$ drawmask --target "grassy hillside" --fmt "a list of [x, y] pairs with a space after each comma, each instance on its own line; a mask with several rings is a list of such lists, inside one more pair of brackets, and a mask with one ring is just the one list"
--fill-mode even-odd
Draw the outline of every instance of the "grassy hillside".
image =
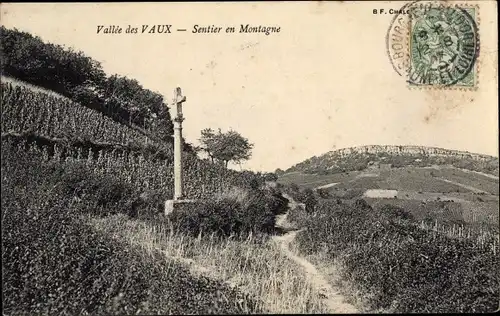
[[417, 221], [433, 221], [437, 220], [442, 224], [454, 224], [477, 228], [482, 227], [498, 227], [499, 213], [499, 177], [469, 171], [452, 167], [417, 167], [409, 166], [405, 167], [382, 170], [378, 169], [372, 169], [324, 175], [308, 174], [297, 172], [288, 173], [279, 178], [279, 183], [311, 190], [320, 198], [350, 200], [358, 198], [362, 198], [372, 205], [380, 205], [389, 204], [400, 207], [411, 213]]
[[423, 167], [435, 165], [450, 165], [459, 168], [492, 174], [498, 176], [499, 172], [499, 161], [498, 157], [432, 147], [416, 146], [391, 146], [365, 146], [341, 149], [329, 152], [318, 157], [313, 157], [291, 167], [285, 172], [296, 172], [326, 174], [332, 174], [341, 172], [360, 171], [369, 168], [384, 168], [388, 167], [396, 168], [406, 166], [416, 166]]
[[341, 287], [346, 295], [350, 296], [369, 311], [375, 311], [391, 313], [420, 313], [454, 312], [458, 313], [493, 312], [498, 308], [499, 284], [498, 230], [487, 243], [479, 242], [479, 239], [462, 234], [458, 231], [449, 234], [437, 228], [419, 226], [410, 213], [401, 208], [388, 206], [382, 207], [372, 207], [362, 200], [353, 201], [321, 199], [316, 207], [314, 214], [291, 214], [291, 218], [307, 229], [298, 235], [296, 243], [302, 254], [310, 256], [325, 272], [334, 268], [341, 273]]
[[2, 254], [4, 284], [3, 307], [7, 314], [47, 313], [66, 314], [231, 314], [271, 312], [278, 313], [321, 313], [327, 311], [298, 266], [281, 253], [271, 240], [276, 216], [286, 206], [278, 191], [262, 187], [266, 178], [251, 172], [237, 172], [201, 160], [187, 151], [185, 165], [185, 190], [188, 198], [202, 198], [204, 202], [184, 213], [163, 217], [163, 202], [173, 194], [173, 176], [172, 153], [169, 147], [151, 141], [146, 145], [140, 132], [58, 95], [17, 82], [2, 85], [2, 198], [2, 222], [5, 229]]
[[[164, 201], [173, 197], [173, 161], [170, 116], [161, 96], [144, 88], [133, 79], [105, 75], [97, 62], [81, 53], [46, 43], [26, 33], [2, 29], [2, 71], [19, 79], [1, 79], [1, 175], [3, 313], [9, 315], [43, 314], [72, 315], [177, 314], [261, 314], [268, 313], [305, 314], [334, 312], [340, 296], [326, 295], [322, 276], [331, 276], [330, 283], [339, 282], [340, 291], [362, 311], [415, 312], [488, 312], [499, 306], [498, 158], [436, 148], [401, 146], [370, 146], [341, 150], [310, 159], [289, 169], [274, 185], [272, 175], [234, 171], [200, 159], [185, 143], [184, 186], [186, 196], [199, 202], [182, 211], [164, 215]], [[284, 192], [305, 206], [285, 199]], [[294, 226], [304, 230], [287, 233]]]
[[[70, 159], [83, 162], [95, 172], [100, 174], [111, 173], [130, 184], [142, 188], [146, 191], [155, 191], [166, 200], [173, 195], [173, 160], [172, 143], [163, 143], [134, 128], [117, 122], [96, 111], [64, 98], [52, 95], [45, 90], [32, 91], [31, 87], [17, 84], [2, 83], [2, 139], [24, 147], [23, 143], [35, 143], [43, 147], [43, 155], [49, 160], [63, 160]], [[193, 154], [187, 152], [184, 171], [186, 182], [185, 186], [187, 197], [197, 198], [227, 189], [233, 185], [240, 185], [259, 178], [251, 173], [240, 173], [200, 160]]]
[[203, 203], [181, 216], [164, 217], [156, 215], [164, 200], [157, 197], [137, 204], [137, 197], [145, 192], [143, 186], [129, 184], [109, 167], [110, 160], [99, 169], [88, 160], [69, 159], [59, 160], [50, 157], [34, 144], [23, 147], [4, 140], [2, 144], [2, 223], [4, 227], [2, 255], [4, 285], [3, 306], [6, 313], [15, 315], [31, 313], [82, 314], [169, 314], [298, 313], [323, 313], [327, 311], [319, 300], [319, 295], [308, 282], [299, 267], [282, 254], [270, 239], [269, 228], [274, 226], [274, 218], [285, 207], [272, 189], [244, 188], [218, 194], [206, 195]]
[[4, 314], [19, 315], [38, 313], [64, 315], [137, 314], [177, 314], [186, 312], [199, 314], [242, 313], [259, 311], [252, 299], [216, 280], [192, 275], [187, 268], [159, 251], [148, 251], [140, 245], [132, 245], [112, 236], [109, 232], [96, 230], [88, 219], [114, 212], [126, 212], [127, 200], [133, 195], [126, 186], [110, 176], [101, 178], [87, 174], [80, 168], [77, 174], [81, 181], [76, 181], [67, 167], [56, 162], [46, 162], [36, 150], [24, 151], [3, 143], [1, 165], [2, 179], [2, 269], [3, 289], [2, 302]]

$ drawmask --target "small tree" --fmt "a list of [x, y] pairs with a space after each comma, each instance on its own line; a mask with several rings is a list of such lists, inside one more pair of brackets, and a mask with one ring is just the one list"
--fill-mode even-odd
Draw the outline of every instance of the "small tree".
[[207, 128], [201, 131], [201, 139], [200, 137], [201, 148], [207, 153], [213, 163], [216, 161], [223, 163], [226, 168], [228, 164], [231, 161], [238, 164], [245, 160], [248, 160], [251, 156], [251, 152], [253, 145], [245, 138], [235, 131], [231, 130], [223, 134], [220, 129], [216, 134], [211, 128]]
[[216, 140], [215, 142], [216, 135], [212, 129], [210, 128], [206, 128], [201, 131], [201, 137], [199, 140], [201, 144], [200, 149], [204, 150], [208, 155], [212, 163], [213, 163], [215, 158], [214, 156], [214, 152], [216, 149]]

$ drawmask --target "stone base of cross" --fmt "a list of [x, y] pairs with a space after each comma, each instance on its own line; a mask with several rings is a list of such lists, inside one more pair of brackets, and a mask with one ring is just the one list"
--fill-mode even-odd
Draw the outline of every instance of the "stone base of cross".
[[168, 215], [174, 212], [179, 212], [186, 211], [191, 208], [197, 206], [200, 200], [188, 199], [177, 200], [173, 199], [175, 200], [169, 200], [165, 201], [165, 215]]

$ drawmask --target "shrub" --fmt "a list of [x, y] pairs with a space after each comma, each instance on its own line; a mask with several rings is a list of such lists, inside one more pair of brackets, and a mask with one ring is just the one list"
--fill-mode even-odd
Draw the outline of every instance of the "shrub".
[[234, 188], [225, 192], [203, 201], [197, 205], [171, 214], [170, 219], [177, 228], [190, 234], [197, 235], [201, 233], [214, 233], [224, 236], [237, 235], [250, 232], [259, 233], [269, 233], [274, 230], [276, 211], [270, 208], [276, 205], [281, 205], [281, 203], [272, 203], [273, 197], [265, 194], [262, 190], [253, 190], [238, 188]]
[[301, 202], [305, 204], [305, 209], [307, 213], [313, 213], [315, 209], [315, 207], [318, 202], [314, 193], [311, 188], [308, 188], [304, 190], [304, 196]]
[[157, 218], [157, 215], [164, 212], [164, 204], [167, 199], [167, 196], [171, 196], [169, 194], [165, 194], [159, 190], [146, 190], [140, 194], [130, 203], [130, 207], [127, 207], [130, 211], [129, 215], [134, 218], [149, 219]]
[[357, 199], [354, 203], [354, 207], [358, 208], [358, 209], [371, 211], [372, 209], [372, 207], [368, 204], [366, 200], [362, 199]]
[[55, 173], [54, 181], [57, 181], [62, 194], [67, 197], [74, 197], [79, 199], [83, 199], [94, 209], [96, 214], [105, 215], [112, 213], [128, 210], [127, 206], [130, 202], [134, 190], [132, 186], [111, 175], [104, 175], [96, 174], [89, 170], [84, 163], [76, 163], [69, 165], [63, 166], [60, 171]]
[[300, 227], [307, 227], [311, 219], [310, 214], [305, 211], [305, 208], [299, 207], [295, 207], [289, 211], [287, 218], [288, 220], [289, 221], [295, 224], [295, 226]]
[[266, 198], [267, 208], [272, 211], [275, 215], [282, 214], [286, 213], [288, 210], [288, 205], [289, 201], [279, 193], [275, 192], [271, 192], [268, 194], [266, 194]]
[[329, 191], [330, 190], [324, 189], [317, 189], [316, 191], [321, 198], [324, 199], [328, 199], [332, 197]]
[[384, 204], [380, 209], [381, 214], [390, 220], [391, 219], [398, 220], [396, 219], [408, 220], [412, 220], [414, 219], [413, 215], [409, 212], [398, 206], [390, 204]]

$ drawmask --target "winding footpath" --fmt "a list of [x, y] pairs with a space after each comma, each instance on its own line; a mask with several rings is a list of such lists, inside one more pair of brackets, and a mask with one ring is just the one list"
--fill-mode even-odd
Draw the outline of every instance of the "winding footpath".
[[[311, 284], [318, 292], [322, 301], [328, 308], [330, 313], [359, 313], [359, 310], [352, 305], [345, 302], [345, 297], [328, 282], [323, 274], [309, 261], [305, 258], [294, 253], [290, 248], [290, 244], [302, 229], [287, 232], [280, 236], [274, 236], [273, 239], [280, 247], [284, 254], [304, 269], [305, 273]], [[288, 230], [290, 229], [290, 225], [287, 220], [288, 212], [286, 214], [277, 216], [276, 227]], [[283, 196], [289, 200], [289, 211], [302, 206], [301, 204], [294, 201], [290, 196], [283, 194]]]

